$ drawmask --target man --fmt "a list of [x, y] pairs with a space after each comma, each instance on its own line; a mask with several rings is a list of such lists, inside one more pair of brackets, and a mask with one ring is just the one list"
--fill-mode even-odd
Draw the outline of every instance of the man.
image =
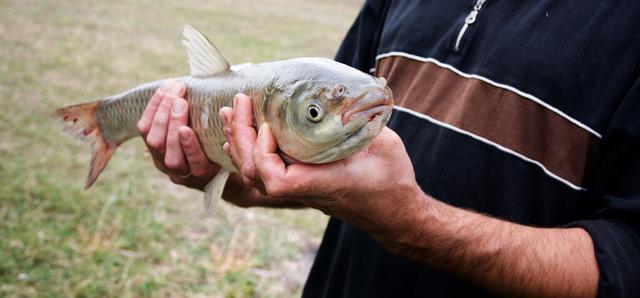
[[[233, 109], [220, 110], [228, 140], [225, 148], [241, 171], [225, 190], [225, 198], [240, 206], [314, 207], [332, 216], [303, 294], [308, 297], [422, 297], [487, 296], [494, 295], [542, 297], [640, 297], [640, 56], [640, 4], [632, 1], [481, 1], [367, 1], [337, 54], [337, 60], [388, 79], [398, 105], [388, 126], [366, 151], [338, 163], [316, 166], [283, 163], [267, 124], [257, 131], [251, 127], [251, 103], [245, 95], [235, 96]], [[138, 126], [158, 166], [176, 183], [201, 188], [219, 169], [207, 161], [187, 120], [184, 85], [166, 86], [155, 95]]]

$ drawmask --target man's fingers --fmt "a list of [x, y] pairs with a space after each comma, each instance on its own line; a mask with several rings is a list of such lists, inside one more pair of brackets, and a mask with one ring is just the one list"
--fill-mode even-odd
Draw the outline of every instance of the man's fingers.
[[253, 113], [251, 101], [249, 97], [239, 93], [234, 99], [233, 116], [231, 120], [231, 127], [233, 138], [231, 141], [241, 162], [239, 165], [243, 174], [251, 177], [256, 175], [251, 173], [255, 171], [255, 167], [253, 161], [253, 154], [254, 146], [257, 136], [256, 130], [253, 126]]
[[212, 178], [218, 168], [209, 161], [199, 143], [194, 131], [188, 127], [183, 126], [179, 128], [179, 137], [182, 149], [186, 158], [192, 175], [199, 178]]
[[168, 127], [168, 131], [166, 141], [166, 152], [164, 157], [164, 161], [167, 168], [180, 174], [184, 175], [189, 173], [189, 168], [183, 152], [179, 137], [179, 128], [187, 125], [188, 119], [188, 106], [187, 101], [181, 98], [176, 98], [173, 103]]
[[287, 169], [285, 163], [277, 152], [277, 144], [272, 134], [268, 124], [261, 125], [254, 151], [252, 154], [252, 159], [255, 165], [258, 175], [262, 180], [268, 195], [277, 197], [285, 195], [287, 184], [285, 181]]
[[237, 168], [240, 169], [238, 162], [242, 159], [240, 159], [234, 146], [233, 138], [233, 134], [231, 124], [231, 120], [230, 120], [233, 116], [234, 112], [232, 108], [228, 107], [222, 107], [219, 112], [219, 116], [222, 122], [223, 126], [223, 132], [227, 140], [223, 145], [223, 149], [228, 156], [232, 159], [232, 161]]
[[177, 82], [171, 84], [162, 101], [158, 107], [152, 122], [150, 130], [146, 138], [146, 143], [150, 148], [151, 152], [156, 158], [163, 159], [159, 157], [164, 156], [170, 112], [174, 100], [184, 94], [186, 86], [182, 82]]
[[169, 86], [175, 81], [171, 81], [162, 85], [154, 94], [151, 98], [144, 111], [140, 119], [137, 124], [138, 130], [144, 139], [146, 139], [150, 129], [156, 112], [159, 106], [163, 99], [165, 94], [169, 88]]
[[256, 139], [256, 132], [253, 126], [253, 114], [250, 97], [242, 94], [237, 94], [234, 98], [234, 108], [223, 107], [220, 111], [220, 116], [224, 125], [223, 130], [227, 139], [227, 144], [224, 149], [230, 156], [242, 175], [254, 180], [256, 176], [252, 157], [254, 144]]
[[280, 197], [287, 197], [291, 196], [302, 197], [324, 191], [330, 191], [330, 189], [338, 189], [345, 186], [338, 177], [347, 170], [344, 168], [345, 160], [327, 164], [314, 165], [298, 163], [287, 166], [285, 162], [280, 155], [276, 141], [270, 129], [269, 125], [265, 123], [261, 127], [259, 131], [253, 155], [253, 158], [258, 175], [263, 183], [267, 194], [271, 196]]
[[243, 127], [249, 127], [253, 128], [253, 116], [252, 103], [250, 97], [243, 94], [238, 94], [234, 97], [233, 106], [234, 110], [236, 111], [234, 117], [234, 122], [236, 122], [236, 125]]
[[159, 160], [155, 158], [152, 158], [153, 162], [157, 169], [158, 169], [163, 173], [168, 174], [168, 172], [162, 161]]

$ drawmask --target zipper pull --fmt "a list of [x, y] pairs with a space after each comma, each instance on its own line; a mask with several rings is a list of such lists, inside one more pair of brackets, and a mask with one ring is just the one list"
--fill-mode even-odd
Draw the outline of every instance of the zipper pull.
[[483, 4], [487, 1], [485, 0], [478, 0], [474, 6], [473, 9], [465, 19], [464, 23], [460, 31], [456, 40], [455, 46], [454, 48], [456, 52], [459, 51], [459, 48], [461, 40], [469, 26], [475, 22], [479, 13], [479, 12], [482, 8]]
[[478, 10], [474, 10], [470, 12], [470, 13], [465, 20], [465, 24], [469, 25], [474, 23], [478, 14], [479, 11]]

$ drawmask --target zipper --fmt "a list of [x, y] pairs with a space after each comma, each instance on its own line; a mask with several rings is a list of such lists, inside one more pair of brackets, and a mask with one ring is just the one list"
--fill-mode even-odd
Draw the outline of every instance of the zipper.
[[462, 27], [458, 34], [455, 45], [454, 49], [457, 53], [459, 51], [459, 47], [462, 39], [465, 33], [471, 24], [475, 23], [475, 22], [479, 13], [483, 6], [483, 4], [488, 0], [477, 0], [476, 4], [474, 5], [473, 9], [466, 18]]

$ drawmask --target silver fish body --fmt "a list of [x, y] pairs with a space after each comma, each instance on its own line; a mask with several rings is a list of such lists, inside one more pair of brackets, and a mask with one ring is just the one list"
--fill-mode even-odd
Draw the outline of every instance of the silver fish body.
[[[183, 77], [173, 79], [184, 82], [187, 87], [186, 99], [189, 104], [190, 126], [196, 133], [209, 159], [231, 171], [236, 170], [229, 158], [222, 150], [222, 146], [226, 140], [218, 113], [223, 106], [231, 106], [234, 95], [243, 92], [251, 97], [254, 109], [254, 118], [256, 123], [268, 122], [275, 129], [283, 127], [279, 113], [267, 113], [271, 110], [282, 110], [292, 98], [285, 95], [293, 88], [299, 88], [301, 83], [311, 84], [310, 78], [317, 84], [326, 84], [318, 89], [326, 90], [335, 85], [349, 85], [352, 76], [363, 81], [364, 85], [383, 93], [379, 96], [391, 98], [388, 88], [372, 77], [328, 59], [320, 58], [300, 58], [289, 60], [246, 66], [241, 69], [212, 77], [204, 78]], [[166, 80], [162, 80], [139, 86], [124, 93], [106, 98], [97, 105], [97, 121], [106, 141], [120, 144], [133, 137], [138, 136], [136, 125], [153, 94]], [[320, 160], [307, 159], [293, 152], [284, 145], [282, 151], [300, 162], [323, 163], [340, 159], [333, 156]], [[380, 124], [384, 125], [390, 114], [386, 113]], [[319, 95], [317, 89], [309, 88], [313, 95]], [[346, 76], [341, 84], [339, 76]], [[329, 144], [330, 149], [337, 144]], [[352, 152], [337, 154], [344, 155]], [[337, 70], [343, 70], [340, 74]], [[284, 99], [281, 93], [285, 93]]]
[[[233, 98], [238, 93], [248, 94], [252, 100], [255, 126], [268, 123], [281, 153], [288, 161], [318, 164], [332, 162], [345, 158], [367, 146], [385, 125], [390, 116], [393, 103], [392, 94], [384, 79], [371, 76], [343, 64], [324, 58], [301, 58], [232, 67], [216, 47], [194, 28], [187, 26], [184, 32], [185, 44], [189, 50], [189, 62], [192, 75], [173, 79], [184, 82], [186, 86], [190, 120], [189, 125], [195, 132], [208, 158], [225, 169], [207, 186], [206, 197], [220, 197], [229, 172], [237, 170], [222, 148], [226, 139], [223, 132], [219, 111], [223, 106], [231, 106]], [[120, 144], [138, 135], [137, 124], [152, 96], [166, 80], [161, 80], [138, 86], [121, 94], [107, 97], [100, 101], [59, 108], [55, 115], [68, 123], [68, 130], [80, 137], [91, 139], [93, 155], [87, 186], [91, 186]]]

